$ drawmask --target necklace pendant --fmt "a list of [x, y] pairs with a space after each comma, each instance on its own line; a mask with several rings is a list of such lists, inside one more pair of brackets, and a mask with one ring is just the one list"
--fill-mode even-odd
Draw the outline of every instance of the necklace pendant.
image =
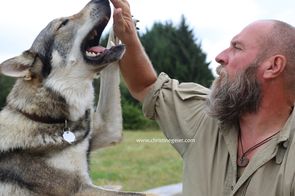
[[242, 157], [238, 159], [237, 164], [239, 167], [246, 167], [248, 165], [249, 161], [249, 159], [247, 157], [243, 156]]

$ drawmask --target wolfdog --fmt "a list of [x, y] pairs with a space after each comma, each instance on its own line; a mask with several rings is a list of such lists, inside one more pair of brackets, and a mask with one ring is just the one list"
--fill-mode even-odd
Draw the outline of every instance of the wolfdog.
[[[25, 51], [20, 55], [5, 61], [0, 65], [0, 72], [4, 75], [17, 78], [16, 82], [7, 98], [7, 104], [0, 113], [0, 195], [14, 196], [41, 195], [63, 196], [78, 195], [84, 196], [99, 195], [147, 195], [143, 193], [120, 192], [93, 185], [89, 176], [89, 154], [93, 150], [119, 142], [122, 136], [122, 120], [120, 102], [118, 61], [122, 56], [125, 50], [124, 45], [116, 45], [109, 41], [107, 49], [99, 45], [99, 39], [110, 18], [111, 10], [108, 0], [91, 0], [78, 14], [53, 20], [42, 30], [33, 43], [30, 49]], [[94, 96], [93, 80], [98, 73], [101, 79], [99, 101], [96, 109], [93, 108]]]

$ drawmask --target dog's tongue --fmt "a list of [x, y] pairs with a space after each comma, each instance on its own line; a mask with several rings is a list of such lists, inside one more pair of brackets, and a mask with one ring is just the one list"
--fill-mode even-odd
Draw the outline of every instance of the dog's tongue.
[[90, 52], [101, 53], [105, 51], [105, 48], [101, 46], [96, 46], [92, 47], [86, 50]]

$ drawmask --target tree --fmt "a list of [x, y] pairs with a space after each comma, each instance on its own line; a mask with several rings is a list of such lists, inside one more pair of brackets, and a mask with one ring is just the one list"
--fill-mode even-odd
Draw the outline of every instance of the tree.
[[13, 85], [15, 81], [15, 79], [14, 78], [6, 77], [7, 76], [0, 75], [0, 109], [5, 106], [6, 102], [6, 98]]
[[196, 82], [208, 87], [211, 83], [214, 78], [212, 72], [208, 68], [209, 63], [206, 62], [206, 55], [201, 48], [201, 44], [197, 43], [197, 39], [195, 37], [192, 29], [187, 25], [186, 20], [184, 16], [182, 16], [180, 24], [176, 27], [170, 22], [166, 22], [165, 24], [159, 23], [155, 23], [151, 29], [144, 34], [140, 36], [143, 45], [155, 68], [159, 72], [166, 72], [170, 77], [178, 79], [181, 82]]

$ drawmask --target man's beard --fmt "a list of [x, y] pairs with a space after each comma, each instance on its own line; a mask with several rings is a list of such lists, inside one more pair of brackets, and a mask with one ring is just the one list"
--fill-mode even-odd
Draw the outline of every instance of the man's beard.
[[236, 78], [230, 80], [228, 74], [221, 70], [221, 67], [219, 67], [220, 77], [215, 80], [212, 86], [212, 91], [207, 101], [209, 112], [208, 110], [209, 115], [216, 118], [221, 121], [222, 125], [234, 126], [238, 124], [241, 116], [248, 113], [254, 113], [258, 110], [262, 98], [261, 87], [257, 78], [257, 72], [258, 66], [256, 63], [250, 65], [244, 70], [237, 74]]

